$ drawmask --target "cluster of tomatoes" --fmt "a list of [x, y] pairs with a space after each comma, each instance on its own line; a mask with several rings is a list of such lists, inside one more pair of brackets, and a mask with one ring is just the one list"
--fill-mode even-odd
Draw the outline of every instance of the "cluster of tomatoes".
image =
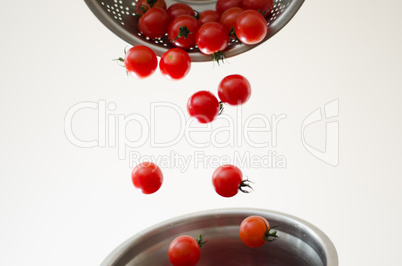
[[[273, 7], [273, 0], [217, 0], [215, 10], [205, 10], [199, 13], [186, 4], [179, 2], [167, 7], [165, 0], [139, 0], [135, 7], [135, 13], [140, 17], [138, 21], [138, 30], [146, 37], [152, 39], [160, 39], [166, 35], [171, 43], [175, 48], [170, 49], [162, 55], [159, 65], [162, 74], [168, 78], [175, 80], [180, 79], [187, 75], [191, 67], [191, 60], [187, 53], [189, 49], [197, 48], [202, 53], [210, 56], [212, 60], [217, 61], [224, 59], [223, 51], [227, 48], [231, 39], [249, 45], [257, 44], [265, 38], [268, 32], [267, 19]], [[138, 45], [130, 49], [126, 54], [125, 58], [119, 58], [124, 63], [129, 74], [138, 78], [144, 78], [149, 76], [156, 70], [158, 63], [155, 53], [146, 46]]]
[[[244, 189], [247, 187], [251, 189], [248, 179], [243, 179], [243, 175], [240, 169], [233, 165], [228, 164], [218, 167], [214, 172], [212, 178], [212, 182], [216, 192], [223, 197], [233, 197], [240, 191], [246, 193], [250, 191]], [[135, 187], [139, 189], [145, 194], [152, 194], [159, 190], [163, 182], [163, 175], [159, 166], [152, 162], [142, 162], [133, 169], [131, 178]]]
[[139, 0], [136, 5], [136, 12], [140, 17], [138, 23], [138, 29], [145, 36], [151, 39], [157, 39], [161, 38], [167, 34], [169, 41], [175, 46], [182, 49], [187, 50], [196, 46], [203, 53], [207, 55], [212, 55], [223, 51], [227, 48], [230, 38], [237, 38], [240, 42], [250, 45], [260, 43], [265, 37], [268, 30], [266, 19], [273, 8], [273, 0], [217, 0], [215, 10], [205, 10], [200, 13], [192, 9], [192, 7], [184, 3], [175, 3], [168, 7], [164, 0]]
[[223, 104], [236, 105], [240, 105], [248, 101], [251, 95], [251, 86], [248, 80], [244, 76], [237, 74], [233, 74], [222, 79], [218, 86], [218, 95], [220, 102], [214, 94], [208, 91], [198, 91], [190, 97], [187, 103], [187, 110], [190, 116], [194, 117], [201, 123], [208, 123], [213, 121], [223, 110]]
[[[197, 240], [188, 235], [181, 235], [172, 240], [168, 249], [168, 254], [170, 262], [175, 266], [185, 265], [190, 266], [196, 265], [200, 259], [201, 255], [200, 248], [208, 241], [203, 241], [203, 235], [200, 235]], [[270, 226], [268, 221], [263, 217], [259, 216], [249, 216], [242, 221], [239, 228], [239, 235], [242, 242], [249, 247], [258, 247], [263, 245], [266, 241], [270, 242], [278, 238], [277, 231], [271, 232], [271, 229], [277, 226]]]

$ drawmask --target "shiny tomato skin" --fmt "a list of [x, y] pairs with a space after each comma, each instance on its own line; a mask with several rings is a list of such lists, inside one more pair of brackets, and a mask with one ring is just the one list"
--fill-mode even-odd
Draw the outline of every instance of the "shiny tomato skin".
[[169, 79], [174, 80], [178, 80], [183, 78], [187, 75], [190, 70], [191, 66], [191, 60], [189, 55], [183, 50], [179, 48], [172, 48], [165, 52], [162, 56], [159, 63], [159, 67], [163, 75]]
[[225, 50], [228, 45], [229, 41], [229, 35], [228, 35], [225, 27], [221, 24], [217, 22], [208, 22], [202, 25], [201, 25], [197, 32], [196, 37], [196, 43], [200, 51], [205, 54], [209, 55]]
[[[175, 46], [182, 49], [187, 50], [190, 48], [195, 46], [196, 42], [196, 34], [199, 27], [199, 22], [195, 17], [188, 15], [181, 15], [172, 20], [169, 25], [168, 32], [168, 37], [171, 43]], [[182, 36], [176, 39], [179, 34], [181, 26], [185, 26], [189, 32], [186, 36]]]
[[260, 247], [266, 242], [265, 238], [265, 234], [270, 228], [268, 221], [264, 218], [260, 216], [249, 216], [243, 220], [240, 226], [239, 232], [240, 238], [244, 244], [250, 247]]
[[174, 239], [170, 244], [168, 250], [168, 254], [170, 262], [175, 266], [192, 266], [196, 265], [200, 258], [200, 248], [198, 243], [195, 239], [190, 236], [186, 235], [182, 235]]
[[151, 162], [143, 162], [138, 165], [133, 169], [132, 174], [132, 181], [134, 186], [139, 189], [145, 194], [150, 194], [154, 193], [159, 190], [162, 184], [163, 180], [163, 175], [159, 167], [155, 164]]
[[213, 10], [204, 10], [199, 14], [199, 18], [198, 19], [201, 25], [206, 23], [209, 22], [219, 22], [220, 16], [220, 15], [217, 11]]
[[195, 16], [195, 12], [192, 8], [192, 7], [187, 4], [178, 2], [171, 5], [167, 8], [167, 13], [169, 17], [170, 22], [171, 21], [175, 18], [181, 15], [186, 15]]
[[218, 85], [218, 96], [221, 101], [228, 104], [233, 105], [238, 105], [243, 104], [248, 101], [251, 95], [251, 86], [248, 80], [244, 76], [236, 74], [234, 74], [225, 77]]
[[257, 11], [262, 14], [265, 18], [269, 16], [272, 9], [273, 9], [274, 1], [272, 0], [243, 0], [242, 3], [242, 8], [246, 9], [244, 10], [251, 9]]
[[224, 12], [222, 14], [219, 22], [223, 25], [224, 25], [228, 33], [232, 33], [231, 32], [234, 27], [238, 17], [244, 10], [243, 8], [239, 7], [233, 7], [228, 9]]
[[215, 10], [220, 14], [221, 14], [228, 9], [234, 7], [241, 7], [242, 5], [242, 1], [244, 0], [217, 0], [215, 7]]
[[235, 33], [237, 37], [242, 43], [250, 45], [256, 44], [262, 41], [266, 37], [268, 30], [267, 22], [263, 16], [258, 12], [254, 10], [244, 10], [238, 17], [235, 24]]
[[131, 76], [142, 79], [149, 76], [154, 73], [157, 67], [158, 63], [157, 57], [153, 51], [149, 48], [142, 45], [138, 45], [131, 48], [127, 51], [124, 59], [124, 63], [127, 71]]
[[207, 91], [199, 91], [192, 95], [189, 99], [187, 103], [187, 110], [190, 116], [194, 117], [201, 123], [208, 123], [213, 121], [219, 113], [220, 107], [219, 103], [217, 99], [211, 92]]
[[[153, 3], [152, 1], [144, 0], [139, 0], [136, 4], [135, 6], [137, 15], [141, 15], [144, 13], [143, 10], [147, 11], [148, 9], [155, 6], [163, 9], [166, 10], [167, 6], [165, 0], [157, 0], [157, 1]], [[148, 3], [150, 2], [154, 4], [152, 6]]]
[[144, 14], [140, 17], [138, 23], [138, 27], [140, 31], [143, 35], [152, 39], [162, 38], [167, 32], [169, 21], [168, 15], [164, 9], [157, 7], [152, 7]]
[[236, 195], [242, 182], [243, 175], [240, 169], [233, 165], [223, 165], [219, 167], [214, 171], [212, 179], [213, 185], [216, 191], [220, 196], [225, 197], [232, 197]]

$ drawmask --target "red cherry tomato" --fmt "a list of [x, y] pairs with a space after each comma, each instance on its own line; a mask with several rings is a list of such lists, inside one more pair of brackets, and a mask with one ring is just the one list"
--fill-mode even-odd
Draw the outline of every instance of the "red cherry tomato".
[[243, 187], [247, 187], [251, 188], [249, 184], [247, 184], [247, 180], [243, 180], [243, 175], [240, 169], [234, 165], [226, 164], [228, 165], [223, 165], [217, 168], [214, 172], [212, 178], [212, 182], [216, 192], [223, 197], [232, 197], [237, 194], [239, 190], [246, 193], [249, 191], [244, 190]]
[[174, 3], [168, 7], [167, 11], [170, 21], [171, 21], [175, 18], [181, 15], [186, 15], [195, 16], [195, 12], [192, 8], [192, 7], [187, 4], [183, 3]]
[[163, 175], [159, 167], [155, 164], [151, 162], [143, 162], [135, 167], [132, 172], [132, 181], [135, 187], [141, 190], [144, 194], [151, 194], [157, 191], [161, 187], [163, 180]]
[[269, 16], [272, 9], [273, 9], [274, 1], [272, 0], [243, 0], [242, 2], [242, 6], [245, 10], [250, 9], [255, 10], [262, 14], [263, 14], [264, 17], [268, 17]]
[[164, 36], [167, 32], [169, 21], [168, 15], [164, 9], [157, 7], [152, 7], [144, 14], [140, 18], [138, 22], [138, 27], [140, 31], [143, 35], [152, 39], [160, 38]]
[[170, 24], [168, 30], [168, 37], [171, 43], [175, 46], [186, 50], [190, 48], [195, 46], [196, 42], [196, 33], [198, 29], [199, 25], [198, 21], [195, 17], [188, 15], [180, 15], [174, 19]]
[[218, 88], [218, 96], [221, 101], [228, 104], [233, 105], [239, 105], [247, 102], [251, 95], [251, 87], [249, 81], [244, 77], [237, 74], [227, 76], [219, 83]]
[[194, 117], [201, 123], [207, 123], [211, 122], [215, 119], [218, 114], [220, 110], [220, 105], [217, 99], [211, 92], [207, 91], [199, 91], [192, 95], [189, 99], [187, 103], [187, 109], [190, 116]]
[[165, 10], [166, 10], [167, 6], [165, 0], [138, 0], [138, 1], [135, 6], [136, 10], [137, 11], [135, 11], [137, 15], [141, 15], [145, 12], [150, 8], [156, 6], [154, 7], [159, 7]]
[[221, 14], [226, 10], [233, 7], [241, 7], [242, 5], [242, 1], [244, 0], [217, 0], [216, 4], [215, 9], [219, 14]]
[[206, 23], [209, 22], [219, 22], [220, 16], [220, 15], [217, 11], [213, 10], [203, 10], [199, 15], [199, 19], [198, 17], [199, 22], [201, 25]]
[[132, 76], [138, 78], [144, 78], [150, 76], [156, 70], [158, 63], [157, 58], [154, 52], [149, 48], [145, 46], [140, 45], [132, 47], [128, 50], [125, 56], [124, 61], [125, 66], [128, 73]]
[[226, 29], [229, 34], [233, 32], [231, 31], [234, 30], [235, 23], [236, 22], [238, 17], [238, 16], [245, 10], [239, 7], [232, 7], [223, 12], [220, 18], [220, 23], [225, 26]]
[[258, 12], [254, 10], [245, 10], [239, 15], [235, 24], [235, 33], [237, 37], [242, 43], [251, 45], [256, 44], [260, 42], [264, 39], [267, 34], [268, 28], [267, 23], [264, 17]]
[[209, 22], [200, 26], [197, 32], [196, 39], [196, 43], [198, 47], [201, 52], [207, 55], [211, 55], [224, 50], [228, 46], [229, 40], [229, 36], [224, 26], [217, 22]]
[[168, 250], [168, 254], [170, 262], [175, 266], [195, 266], [199, 260], [201, 255], [200, 248], [205, 242], [201, 242], [202, 236], [197, 240], [196, 240], [190, 236], [186, 235], [181, 236], [177, 237], [170, 243]]
[[240, 226], [239, 232], [240, 238], [244, 244], [250, 247], [258, 247], [263, 245], [267, 241], [272, 241], [278, 238], [276, 231], [270, 232], [271, 227], [266, 219], [260, 216], [250, 216], [243, 220]]
[[183, 50], [179, 48], [172, 48], [167, 51], [163, 54], [159, 63], [159, 66], [162, 74], [166, 77], [173, 80], [177, 80], [182, 78], [186, 76], [190, 70], [191, 66], [191, 60], [189, 55]]

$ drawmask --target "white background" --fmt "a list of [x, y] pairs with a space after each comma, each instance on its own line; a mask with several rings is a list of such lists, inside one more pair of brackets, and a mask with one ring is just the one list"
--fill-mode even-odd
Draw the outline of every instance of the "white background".
[[[130, 77], [112, 59], [122, 55], [126, 44], [100, 23], [82, 1], [38, 1], [4, 1], [1, 10], [0, 153], [0, 265], [99, 265], [108, 253], [132, 235], [154, 224], [180, 215], [208, 209], [232, 207], [251, 207], [275, 210], [295, 215], [316, 225], [330, 237], [337, 249], [341, 265], [400, 265], [402, 208], [401, 153], [402, 148], [401, 99], [402, 48], [400, 1], [330, 1], [308, 0], [290, 23], [272, 39], [249, 52], [229, 59], [220, 68], [209, 63], [193, 64], [190, 74], [180, 82], [168, 81], [157, 72], [146, 80], [136, 80]], [[132, 186], [130, 175], [132, 168], [128, 159], [119, 161], [117, 147], [80, 148], [72, 144], [65, 135], [64, 118], [69, 109], [79, 102], [114, 102], [117, 108], [108, 114], [119, 115], [141, 114], [149, 119], [151, 102], [170, 102], [184, 109], [188, 96], [199, 90], [209, 90], [215, 93], [217, 85], [224, 76], [236, 73], [243, 74], [253, 86], [253, 94], [249, 102], [242, 108], [243, 120], [256, 113], [266, 116], [286, 114], [286, 119], [280, 121], [277, 133], [277, 146], [266, 149], [254, 148], [244, 143], [221, 149], [212, 146], [201, 150], [210, 155], [231, 155], [236, 151], [262, 155], [269, 149], [286, 158], [286, 169], [244, 167], [242, 172], [255, 182], [254, 192], [227, 199], [219, 197], [213, 190], [210, 180], [214, 167], [191, 166], [184, 172], [174, 166], [164, 168], [165, 183], [157, 194], [145, 196]], [[333, 167], [312, 156], [301, 143], [301, 123], [311, 112], [337, 98], [339, 103], [339, 166]], [[72, 128], [80, 139], [92, 140], [97, 136], [97, 111], [88, 109], [77, 115]], [[184, 138], [171, 148], [154, 148], [148, 142], [135, 150], [144, 155], [166, 155], [172, 150], [180, 154], [191, 155], [195, 149]], [[173, 136], [181, 123], [173, 113], [164, 112], [156, 120], [156, 132], [161, 139]], [[311, 145], [318, 146], [325, 140], [325, 122], [310, 128], [308, 140]], [[224, 113], [235, 117], [237, 109], [229, 106]], [[271, 137], [268, 133], [253, 136], [260, 141]], [[127, 133], [140, 134], [132, 124]]]

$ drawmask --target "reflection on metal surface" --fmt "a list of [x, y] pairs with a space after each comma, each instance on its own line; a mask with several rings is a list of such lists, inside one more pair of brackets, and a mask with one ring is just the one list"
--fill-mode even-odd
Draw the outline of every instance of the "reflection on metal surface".
[[[205, 234], [204, 239], [209, 241], [201, 249], [201, 259], [197, 265], [201, 266], [206, 265], [214, 266], [229, 265], [249, 266], [278, 265], [338, 266], [338, 259], [336, 249], [329, 238], [320, 230], [311, 224], [296, 217], [277, 212], [257, 209], [222, 209], [192, 214], [177, 218], [155, 226], [129, 239], [110, 254], [100, 266], [147, 265], [170, 265], [168, 257], [168, 247], [171, 241], [179, 235], [187, 234], [196, 237], [200, 234]], [[249, 248], [242, 243], [239, 237], [239, 226], [243, 219], [251, 215], [259, 215], [264, 217], [273, 225], [280, 224], [277, 228], [279, 239], [265, 244], [258, 248]]]

